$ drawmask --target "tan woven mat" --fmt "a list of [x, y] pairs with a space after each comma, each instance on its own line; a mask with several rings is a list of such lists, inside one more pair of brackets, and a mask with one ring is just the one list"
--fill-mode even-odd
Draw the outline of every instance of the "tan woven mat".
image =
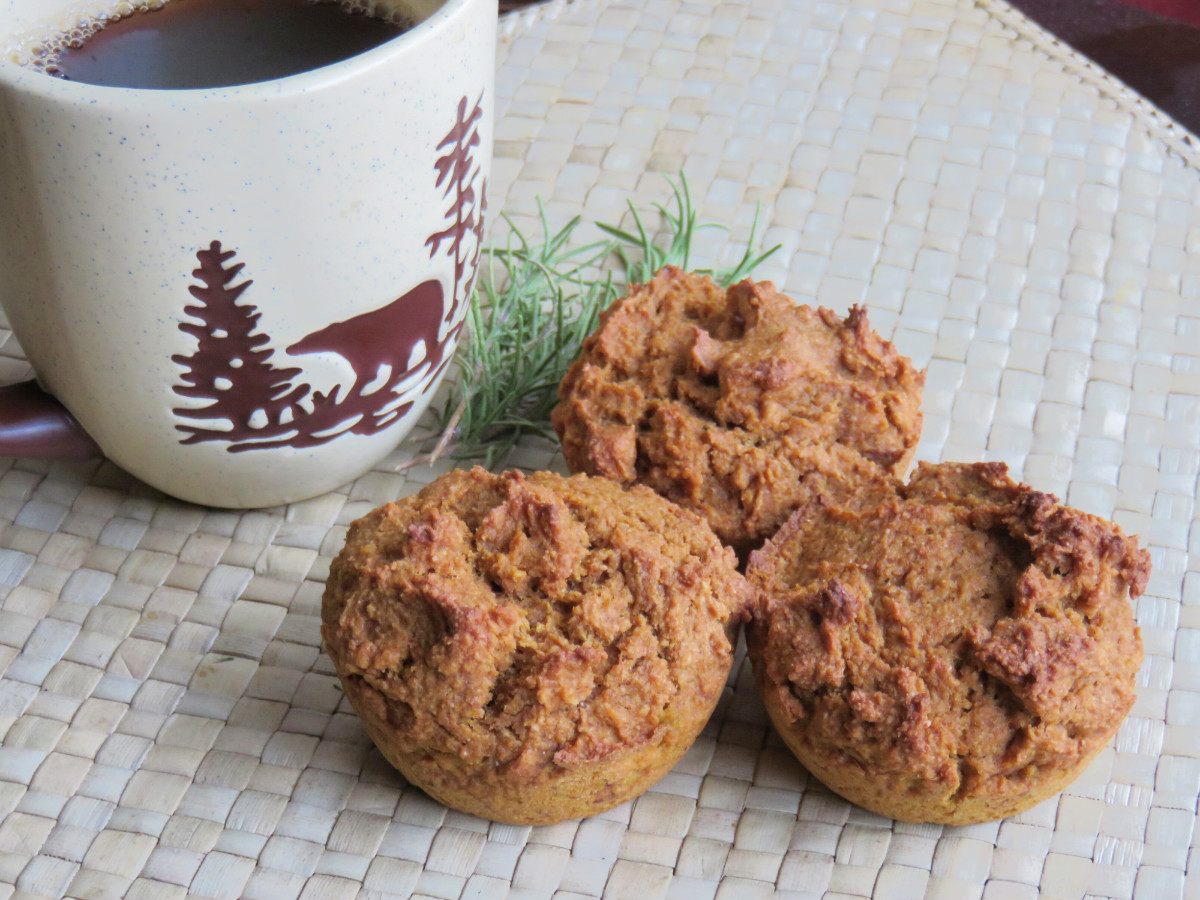
[[[1200, 525], [1195, 502], [1200, 453], [1200, 171], [1185, 133], [1000, 4], [965, 0], [562, 0], [505, 18], [499, 53], [497, 152], [491, 204], [534, 230], [538, 197], [553, 220], [619, 221], [629, 200], [642, 211], [669, 197], [666, 177], [685, 172], [702, 219], [729, 223], [730, 232], [703, 232], [701, 265], [723, 265], [739, 256], [758, 204], [780, 253], [757, 272], [797, 298], [841, 310], [865, 302], [875, 326], [928, 371], [921, 459], [1004, 460], [1025, 480], [1139, 534], [1153, 555], [1154, 578], [1136, 607], [1147, 650], [1136, 707], [1112, 746], [1065, 793], [1011, 820], [961, 829], [898, 824], [854, 808], [809, 779], [770, 730], [743, 664], [704, 736], [673, 773], [639, 800], [593, 819], [540, 829], [502, 826], [452, 812], [405, 785], [371, 747], [319, 648], [318, 611], [324, 576], [352, 518], [433, 478], [441, 469], [392, 470], [412, 447], [342, 491], [285, 508], [234, 514], [168, 501], [109, 465], [0, 462], [0, 897], [146, 898], [565, 897], [657, 898], [852, 897], [1018, 900], [1037, 897], [1200, 898], [1194, 837], [1200, 774]], [[4, 383], [29, 375], [11, 338], [0, 362]], [[523, 466], [559, 465], [551, 445], [523, 449]]]

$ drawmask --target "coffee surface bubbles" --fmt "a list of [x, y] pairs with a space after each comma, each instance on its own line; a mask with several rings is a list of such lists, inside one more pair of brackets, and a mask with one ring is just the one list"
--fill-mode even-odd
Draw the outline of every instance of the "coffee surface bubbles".
[[71, 80], [104, 86], [161, 89], [218, 88], [272, 80], [326, 66], [365, 52], [405, 32], [414, 22], [376, 16], [362, 3], [327, 0], [171, 0], [165, 3], [138, 7], [128, 14], [113, 13], [79, 25], [47, 42], [41, 54], [30, 64], [44, 72]]

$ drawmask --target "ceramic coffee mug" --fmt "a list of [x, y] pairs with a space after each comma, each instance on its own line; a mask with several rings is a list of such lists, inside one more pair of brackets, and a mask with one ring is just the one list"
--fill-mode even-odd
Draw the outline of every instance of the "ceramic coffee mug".
[[[113, 0], [0, 0], [0, 302], [44, 392], [25, 385], [0, 404], [19, 428], [6, 454], [84, 456], [96, 446], [114, 462], [164, 493], [204, 505], [246, 507], [274, 505], [317, 495], [359, 476], [391, 452], [427, 405], [454, 352], [479, 257], [491, 160], [496, 0], [436, 0], [411, 30], [348, 60], [275, 80], [224, 88], [178, 90], [102, 87], [55, 78], [21, 63], [38, 37]], [[29, 436], [50, 398], [62, 402], [50, 431]], [[386, 10], [403, 0], [376, 0]]]

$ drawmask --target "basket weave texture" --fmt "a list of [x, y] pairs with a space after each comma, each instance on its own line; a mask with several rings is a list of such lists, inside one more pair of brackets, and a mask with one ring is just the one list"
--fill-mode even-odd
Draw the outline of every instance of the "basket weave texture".
[[[551, 220], [623, 221], [669, 196], [667, 180], [684, 171], [701, 218], [730, 226], [700, 233], [695, 265], [724, 266], [739, 258], [757, 208], [779, 252], [756, 273], [805, 303], [868, 306], [873, 325], [928, 372], [921, 460], [1005, 460], [1019, 478], [1142, 536], [1156, 568], [1136, 609], [1147, 650], [1136, 707], [1111, 747], [1066, 792], [1010, 820], [963, 828], [898, 824], [855, 808], [807, 777], [770, 728], [743, 661], [705, 734], [673, 772], [640, 799], [595, 818], [540, 829], [497, 825], [448, 810], [406, 785], [369, 744], [319, 646], [319, 606], [324, 577], [351, 521], [377, 504], [411, 493], [447, 467], [394, 469], [423, 448], [407, 445], [359, 481], [306, 503], [246, 513], [206, 510], [162, 497], [110, 465], [0, 461], [0, 897], [146, 898], [564, 897], [655, 898], [1200, 898], [1195, 826], [1200, 778], [1200, 311], [1200, 161], [1185, 131], [996, 0], [576, 0], [506, 15], [499, 47], [496, 156], [489, 204], [536, 234], [540, 197]], [[4, 330], [0, 382], [30, 375], [18, 345]], [[529, 468], [562, 467], [553, 445], [530, 442], [513, 462]]]

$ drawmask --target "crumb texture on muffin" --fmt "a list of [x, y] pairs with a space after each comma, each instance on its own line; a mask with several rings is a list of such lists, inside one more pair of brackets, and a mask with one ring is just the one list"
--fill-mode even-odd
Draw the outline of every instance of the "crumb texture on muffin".
[[723, 690], [732, 660], [729, 632], [748, 606], [751, 589], [736, 570], [736, 560], [701, 520], [646, 490], [627, 491], [603, 479], [546, 473], [494, 475], [478, 468], [447, 473], [413, 497], [381, 507], [352, 525], [344, 549], [332, 565], [323, 604], [323, 636], [349, 696], [384, 755], [414, 782], [451, 806], [504, 821], [545, 822], [598, 812], [644, 789], [672, 765], [702, 729]]
[[764, 601], [748, 630], [749, 649], [759, 687], [775, 725], [803, 764], [835, 791], [876, 812], [906, 820], [964, 824], [1012, 815], [1063, 789], [1112, 737], [1131, 707], [1143, 649], [1129, 599], [1144, 592], [1150, 556], [1116, 526], [1010, 480], [1004, 464], [921, 464], [910, 481], [890, 498], [840, 504], [821, 497], [800, 508], [779, 533], [749, 560], [748, 577], [764, 591]]
[[864, 309], [855, 306], [844, 320], [829, 310], [797, 305], [767, 282], [744, 281], [725, 290], [708, 278], [668, 266], [609, 308], [562, 382], [552, 419], [571, 470], [609, 478], [624, 484], [641, 483], [705, 517], [721, 539], [743, 553], [773, 534], [803, 498], [817, 491], [853, 492], [857, 484], [904, 474], [913, 457], [921, 430], [920, 401], [924, 375], [870, 328]]

